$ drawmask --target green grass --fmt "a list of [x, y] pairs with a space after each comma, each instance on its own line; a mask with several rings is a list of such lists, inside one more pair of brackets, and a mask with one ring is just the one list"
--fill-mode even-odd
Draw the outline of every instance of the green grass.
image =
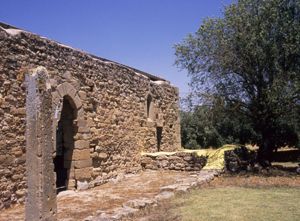
[[296, 221], [300, 220], [300, 188], [291, 188], [285, 187], [275, 188], [254, 188], [232, 187], [223, 187], [221, 188], [205, 188], [192, 191], [188, 194], [175, 198], [173, 202], [176, 206], [173, 212], [181, 216], [183, 221], [264, 221]]

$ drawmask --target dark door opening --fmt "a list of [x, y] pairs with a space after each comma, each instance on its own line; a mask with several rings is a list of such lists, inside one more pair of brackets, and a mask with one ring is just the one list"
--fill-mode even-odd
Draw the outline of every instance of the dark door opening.
[[59, 120], [56, 135], [56, 155], [54, 159], [54, 164], [56, 175], [56, 184], [57, 192], [59, 192], [67, 189], [66, 187], [67, 173], [66, 169], [64, 167], [64, 153], [65, 151], [63, 137], [63, 128], [61, 120], [60, 122]]
[[161, 147], [160, 149], [161, 145], [162, 137], [162, 129], [164, 128], [160, 127], [157, 127], [156, 130], [157, 134], [156, 132], [157, 136], [157, 150], [160, 151], [161, 151]]
[[69, 166], [71, 161], [70, 156], [72, 156], [73, 149], [74, 145], [74, 137], [73, 139], [74, 131], [73, 125], [74, 115], [74, 110], [71, 105], [68, 99], [64, 98], [63, 101], [63, 108], [62, 108], [60, 121], [58, 123], [56, 134], [56, 155], [54, 159], [54, 170], [56, 173], [56, 183], [57, 193], [66, 190], [68, 186], [69, 174], [70, 170]]

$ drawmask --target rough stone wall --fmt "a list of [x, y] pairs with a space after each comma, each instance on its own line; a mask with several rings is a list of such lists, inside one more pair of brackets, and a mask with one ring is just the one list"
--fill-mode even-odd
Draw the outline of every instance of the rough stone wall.
[[250, 171], [254, 169], [256, 158], [256, 153], [254, 150], [250, 150], [247, 148], [243, 146], [236, 148], [232, 150], [225, 151], [224, 154], [225, 169], [229, 172], [237, 173], [241, 171]]
[[[96, 57], [24, 31], [0, 24], [0, 159], [0, 208], [8, 205], [12, 202], [23, 202], [26, 188], [25, 167], [25, 92], [24, 75], [31, 69], [42, 66], [48, 71], [50, 78], [53, 95], [53, 113], [57, 108], [55, 99], [59, 99], [59, 87], [64, 90], [63, 84], [71, 85], [76, 90], [67, 93], [74, 93], [75, 102], [80, 102], [80, 117], [76, 121], [80, 133], [75, 136], [75, 148], [86, 148], [81, 152], [77, 151], [77, 157], [88, 155], [92, 159], [91, 176], [90, 180], [96, 180], [100, 183], [121, 173], [140, 171], [140, 151], [152, 152], [157, 150], [157, 127], [162, 127], [162, 134], [160, 150], [165, 151], [174, 151], [180, 147], [180, 135], [178, 105], [178, 89], [172, 86], [168, 82], [120, 64]], [[152, 104], [151, 117], [147, 117], [147, 97], [150, 93], [152, 97]], [[81, 171], [83, 176], [86, 171]]]
[[141, 162], [142, 167], [145, 169], [157, 170], [160, 169], [168, 170], [187, 171], [200, 171], [205, 165], [207, 161], [207, 158], [203, 156], [198, 156], [197, 154], [193, 153], [181, 152], [177, 152], [177, 153], [169, 155], [165, 154], [164, 155], [160, 154], [159, 155], [153, 154], [147, 154], [143, 155]]

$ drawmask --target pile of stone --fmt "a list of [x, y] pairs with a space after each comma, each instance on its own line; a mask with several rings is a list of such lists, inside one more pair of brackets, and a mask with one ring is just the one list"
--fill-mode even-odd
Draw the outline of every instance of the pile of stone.
[[185, 152], [176, 152], [178, 153], [170, 154], [162, 154], [158, 155], [152, 154], [144, 154], [141, 160], [141, 164], [144, 169], [150, 169], [154, 170], [163, 169], [167, 170], [188, 171], [200, 171], [205, 165], [208, 159], [204, 156], [198, 156], [196, 153], [192, 152], [193, 153]]
[[243, 146], [228, 151], [225, 151], [224, 155], [225, 167], [226, 170], [233, 173], [243, 171], [249, 171], [253, 169], [255, 164], [256, 155], [256, 151], [250, 150]]

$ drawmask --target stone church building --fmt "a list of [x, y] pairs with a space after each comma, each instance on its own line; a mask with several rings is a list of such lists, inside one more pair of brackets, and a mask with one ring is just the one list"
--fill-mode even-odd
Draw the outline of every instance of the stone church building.
[[[53, 187], [57, 192], [68, 189], [80, 189], [94, 186], [105, 182], [109, 179], [125, 173], [133, 173], [141, 170], [140, 158], [142, 152], [173, 151], [180, 148], [180, 129], [178, 99], [179, 99], [178, 89], [165, 80], [161, 78], [130, 67], [83, 52], [6, 24], [0, 23], [0, 197], [0, 209], [16, 202], [23, 202], [28, 183], [35, 179], [48, 178], [54, 182]], [[33, 162], [40, 160], [42, 154], [46, 154], [49, 178], [40, 170], [41, 177], [27, 177], [26, 167], [33, 171], [37, 170]], [[35, 144], [31, 137], [38, 134], [40, 137], [49, 134], [51, 130], [50, 145], [45, 145], [34, 152]], [[42, 93], [42, 89], [49, 92], [50, 101], [37, 103], [32, 98], [32, 93]], [[34, 79], [36, 83], [37, 89], [31, 90], [27, 89]], [[32, 116], [36, 116], [37, 122], [29, 122]], [[39, 83], [43, 84], [46, 88], [39, 88]], [[47, 82], [40, 82], [45, 78]]]

